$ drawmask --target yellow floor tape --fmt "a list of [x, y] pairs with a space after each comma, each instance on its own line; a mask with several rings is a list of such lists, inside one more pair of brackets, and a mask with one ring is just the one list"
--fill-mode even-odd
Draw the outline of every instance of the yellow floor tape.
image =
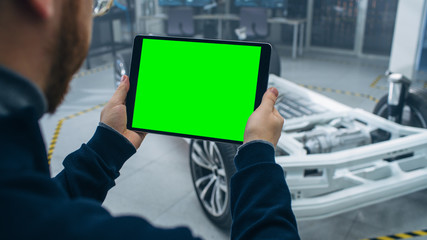
[[333, 89], [329, 88], [314, 86], [310, 85], [300, 84], [300, 86], [302, 86], [306, 88], [320, 92], [330, 92], [347, 95], [349, 96], [360, 97], [368, 99], [376, 103], [380, 100], [370, 95], [362, 93], [358, 93], [349, 91], [345, 91], [337, 89]]
[[88, 70], [82, 71], [79, 72], [74, 75], [73, 78], [78, 78], [86, 76], [99, 72], [106, 70], [107, 70], [113, 67], [113, 64], [109, 64], [102, 66]]
[[423, 236], [427, 236], [427, 230], [418, 230], [416, 231], [409, 232], [403, 233], [398, 233], [393, 235], [383, 236], [373, 238], [369, 238], [363, 239], [361, 240], [389, 240], [404, 239], [408, 239], [415, 238]]
[[59, 120], [56, 127], [52, 138], [49, 145], [47, 158], [48, 160], [48, 164], [50, 165], [53, 153], [55, 149], [58, 138], [59, 135], [64, 122], [67, 120], [71, 119], [84, 114], [102, 107], [106, 105], [106, 103], [102, 103], [102, 104], [97, 105], [88, 109], [84, 110], [74, 114], [70, 115]]

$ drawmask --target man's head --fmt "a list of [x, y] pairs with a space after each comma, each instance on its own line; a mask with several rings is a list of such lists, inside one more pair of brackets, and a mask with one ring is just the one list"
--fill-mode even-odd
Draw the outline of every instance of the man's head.
[[48, 112], [53, 113], [63, 99], [73, 75], [80, 67], [87, 54], [91, 37], [92, 25], [92, 14], [93, 0], [0, 0], [0, 63], [18, 72], [37, 84], [45, 94], [48, 102]]

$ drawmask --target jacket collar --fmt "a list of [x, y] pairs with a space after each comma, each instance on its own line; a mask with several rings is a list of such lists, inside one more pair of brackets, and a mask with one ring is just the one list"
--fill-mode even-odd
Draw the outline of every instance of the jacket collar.
[[9, 116], [18, 110], [30, 107], [34, 109], [37, 119], [40, 119], [47, 110], [47, 102], [44, 95], [40, 89], [33, 83], [27, 79], [1, 65], [0, 66], [0, 117], [5, 117]]

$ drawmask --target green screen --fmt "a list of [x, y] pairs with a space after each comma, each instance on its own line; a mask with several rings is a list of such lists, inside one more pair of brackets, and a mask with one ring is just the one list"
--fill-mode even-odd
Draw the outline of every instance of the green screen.
[[132, 127], [136, 128], [222, 139], [237, 141], [243, 141], [243, 137], [246, 123], [254, 109], [257, 81], [260, 61], [261, 47], [254, 46], [223, 44], [151, 39], [143, 39], [141, 58], [136, 92]]

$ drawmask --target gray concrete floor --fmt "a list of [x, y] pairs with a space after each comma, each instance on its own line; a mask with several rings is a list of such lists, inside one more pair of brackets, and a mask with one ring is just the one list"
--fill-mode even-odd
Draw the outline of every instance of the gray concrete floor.
[[[137, 215], [147, 219], [157, 226], [165, 227], [174, 226], [189, 226], [195, 235], [208, 239], [228, 239], [229, 234], [215, 227], [204, 215], [193, 190], [188, 159], [188, 144], [180, 138], [149, 134], [145, 140], [141, 148], [124, 166], [114, 188], [108, 194], [104, 205], [113, 215]], [[427, 191], [420, 191], [406, 196], [325, 219], [313, 221], [298, 221], [301, 238], [305, 240], [316, 239], [361, 239], [412, 231], [427, 228]], [[289, 59], [290, 54], [287, 48], [278, 48], [282, 57], [282, 76], [296, 83], [314, 87], [322, 87], [368, 94], [377, 99], [386, 94], [387, 81], [383, 78], [379, 79], [374, 87], [370, 87], [387, 68], [387, 61], [362, 59], [351, 57], [317, 53], [307, 53], [302, 57], [295, 60]], [[109, 67], [89, 72], [83, 70], [72, 82], [70, 92], [63, 103], [54, 115], [45, 116], [41, 121], [46, 144], [49, 145], [58, 121], [65, 117], [108, 101], [114, 91], [113, 70]], [[81, 144], [89, 140], [98, 124], [101, 109], [97, 109], [65, 121], [61, 129], [52, 158], [51, 169], [53, 176], [63, 169], [61, 163], [67, 154], [79, 148]], [[322, 93], [347, 105], [371, 111], [376, 103], [370, 99], [321, 90]], [[423, 86], [424, 82], [414, 84]], [[422, 237], [416, 239], [427, 239]]]

